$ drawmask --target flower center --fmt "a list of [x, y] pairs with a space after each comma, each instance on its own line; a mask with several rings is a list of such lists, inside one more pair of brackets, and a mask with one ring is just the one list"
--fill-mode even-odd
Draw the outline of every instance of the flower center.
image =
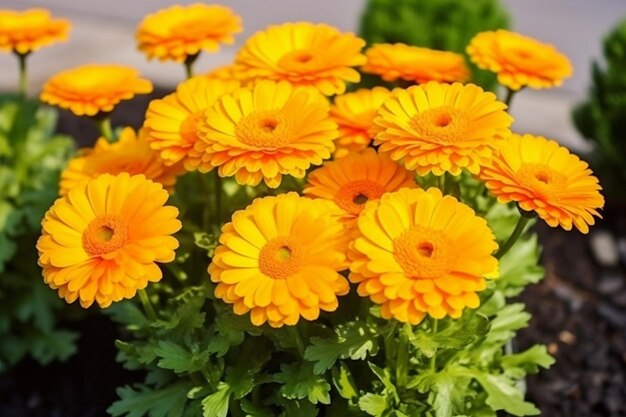
[[530, 189], [540, 198], [553, 201], [558, 199], [567, 185], [567, 177], [563, 174], [554, 170], [548, 166], [543, 164], [524, 164], [517, 170], [516, 175], [520, 183]]
[[291, 71], [298, 71], [298, 72], [309, 69], [315, 61], [315, 57], [309, 50], [299, 49], [290, 52], [284, 55], [280, 58], [278, 62], [278, 66], [286, 70]]
[[122, 247], [127, 243], [128, 237], [128, 229], [127, 225], [120, 216], [114, 215], [100, 215], [91, 221], [83, 233], [82, 244], [85, 251], [91, 256], [101, 256], [112, 252]]
[[410, 125], [417, 133], [420, 139], [433, 143], [452, 143], [460, 141], [466, 137], [468, 129], [468, 122], [466, 112], [448, 105], [444, 105], [418, 113], [411, 118]]
[[203, 113], [204, 112], [200, 111], [189, 115], [182, 123], [180, 127], [180, 135], [184, 141], [186, 146], [193, 147], [194, 143], [198, 140], [198, 133], [200, 125], [203, 119]]
[[379, 199], [385, 191], [384, 187], [376, 182], [369, 180], [356, 180], [347, 183], [341, 187], [335, 196], [334, 200], [341, 208], [354, 215], [358, 216], [363, 209], [365, 204], [367, 201]]
[[287, 236], [279, 236], [266, 243], [260, 252], [259, 259], [259, 268], [262, 273], [271, 278], [278, 279], [285, 279], [297, 273], [304, 265], [304, 248], [299, 242], [292, 238]]
[[291, 123], [285, 117], [281, 110], [260, 110], [255, 111], [244, 117], [240, 121], [237, 125], [235, 133], [240, 142], [257, 148], [268, 149], [278, 148], [287, 144], [290, 142], [292, 135]]
[[453, 247], [453, 243], [442, 231], [426, 228], [416, 225], [396, 238], [393, 242], [394, 248], [394, 256], [396, 260], [401, 266], [407, 275], [417, 279], [431, 279], [443, 276], [451, 271], [455, 257]]

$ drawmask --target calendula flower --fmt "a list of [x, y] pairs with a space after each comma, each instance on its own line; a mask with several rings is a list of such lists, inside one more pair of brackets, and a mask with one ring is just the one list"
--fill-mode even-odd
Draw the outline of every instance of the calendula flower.
[[187, 6], [175, 5], [146, 16], [138, 26], [136, 37], [139, 49], [145, 53], [149, 59], [156, 58], [162, 61], [170, 60], [182, 63], [190, 56], [194, 56], [202, 51], [217, 52], [222, 44], [234, 44], [234, 34], [242, 31], [241, 18], [228, 7], [216, 4], [210, 5], [199, 3], [195, 3]]
[[395, 81], [399, 79], [417, 83], [425, 83], [429, 81], [447, 82], [466, 81], [471, 74], [465, 63], [464, 55], [446, 51], [440, 51], [427, 48], [406, 45], [401, 43], [394, 44], [375, 44], [366, 51], [367, 62], [362, 67], [363, 72], [376, 74], [386, 81]]
[[0, 50], [8, 52], [14, 51], [16, 53], [23, 55], [36, 51], [43, 47], [48, 46], [56, 42], [67, 41], [71, 23], [65, 19], [53, 19], [49, 11], [44, 9], [35, 8], [23, 11], [7, 10], [0, 9]]
[[334, 148], [333, 140], [338, 136], [337, 127], [329, 118], [329, 104], [325, 97], [313, 88], [295, 87], [286, 82], [261, 81], [252, 87], [240, 89], [219, 99], [212, 108], [205, 112], [200, 136], [188, 158], [189, 165], [197, 166], [201, 172], [206, 172], [217, 166], [221, 177], [235, 176], [236, 181], [241, 184], [256, 185], [263, 181], [271, 188], [279, 187], [283, 174], [303, 178], [306, 170], [312, 165], [319, 165], [329, 157]]
[[368, 201], [377, 200], [385, 193], [396, 191], [402, 188], [413, 188], [417, 187], [413, 174], [385, 155], [378, 155], [374, 149], [370, 148], [359, 154], [351, 154], [338, 160], [327, 162], [323, 166], [309, 174], [307, 183], [304, 189], [304, 193], [309, 196], [318, 197], [333, 201], [340, 207], [342, 218], [346, 220], [356, 219], [362, 211]]
[[365, 63], [365, 56], [359, 52], [366, 43], [351, 33], [342, 33], [336, 28], [323, 24], [315, 24], [307, 22], [298, 22], [271, 26], [265, 30], [257, 33], [248, 39], [236, 57], [239, 73], [247, 79], [260, 80], [264, 79], [277, 81], [284, 80], [298, 86], [313, 86], [326, 95], [341, 94], [346, 90], [345, 82], [359, 82], [361, 76], [353, 67]]
[[464, 168], [476, 174], [482, 165], [490, 161], [495, 147], [510, 134], [512, 119], [505, 111], [506, 105], [496, 99], [493, 93], [484, 91], [476, 85], [455, 83], [450, 85], [430, 82], [424, 85], [414, 86], [406, 90], [396, 89], [392, 97], [385, 101], [374, 120], [373, 130], [376, 134], [375, 144], [380, 145], [379, 152], [388, 154], [396, 161], [401, 160], [407, 169], [415, 170], [421, 175], [431, 172], [438, 176], [448, 172], [457, 176]]
[[239, 83], [235, 81], [224, 81], [198, 76], [187, 80], [179, 85], [174, 93], [168, 95], [161, 99], [151, 101], [148, 108], [144, 125], [147, 138], [152, 148], [160, 152], [161, 158], [168, 164], [173, 164], [182, 160], [184, 164], [198, 137], [200, 126], [203, 122], [203, 112], [212, 106], [218, 98], [239, 88]]
[[563, 80], [571, 76], [573, 71], [569, 59], [552, 46], [523, 35], [505, 30], [499, 30], [478, 33], [471, 41], [467, 49], [470, 59], [479, 67], [497, 73], [499, 83], [513, 90], [518, 90], [523, 87], [528, 86], [535, 89], [548, 88], [561, 85]]
[[371, 141], [372, 135], [370, 131], [373, 124], [373, 119], [377, 111], [383, 103], [390, 95], [390, 91], [383, 87], [375, 87], [372, 89], [360, 89], [355, 92], [349, 93], [336, 97], [331, 108], [330, 116], [332, 120], [336, 122], [339, 128], [339, 137], [336, 141], [336, 150], [334, 154], [334, 158], [340, 158], [352, 152], [358, 152], [364, 150], [368, 146]]
[[111, 112], [120, 101], [132, 99], [136, 94], [144, 94], [152, 92], [152, 84], [149, 80], [141, 78], [139, 72], [133, 68], [119, 65], [99, 65], [85, 65], [60, 72], [49, 79], [45, 84], [40, 96], [41, 100], [52, 105], [56, 105], [64, 109], [68, 109], [78, 116], [93, 116], [100, 112]]
[[237, 66], [234, 64], [230, 64], [221, 66], [201, 75], [210, 79], [215, 79], [225, 81], [230, 81], [237, 80], [242, 77], [239, 77], [237, 71]]
[[103, 308], [124, 298], [132, 298], [138, 290], [146, 287], [149, 282], [155, 282], [161, 280], [162, 272], [155, 262], [167, 263], [173, 260], [179, 242], [171, 235], [181, 229], [181, 222], [177, 220], [178, 210], [172, 206], [163, 206], [169, 195], [161, 185], [147, 179], [142, 175], [132, 176], [126, 173], [116, 175], [104, 174], [72, 189], [64, 196], [58, 199], [45, 215], [42, 225], [42, 234], [37, 243], [40, 265], [43, 269], [44, 280], [52, 289], [58, 289], [60, 297], [71, 303], [78, 299], [82, 307], [87, 308], [95, 302]]
[[80, 155], [70, 160], [61, 175], [59, 194], [64, 195], [70, 190], [87, 181], [105, 173], [116, 175], [125, 172], [132, 175], [143, 174], [146, 178], [162, 184], [165, 189], [172, 191], [178, 175], [182, 172], [180, 166], [166, 166], [156, 151], [150, 147], [142, 130], [138, 136], [132, 128], [124, 128], [121, 133], [119, 140], [113, 143], [102, 137], [98, 139], [93, 148], [83, 148]]
[[574, 226], [583, 233], [587, 233], [590, 225], [594, 224], [594, 216], [601, 217], [597, 210], [604, 206], [604, 198], [600, 193], [601, 187], [587, 164], [554, 141], [540, 136], [514, 134], [501, 146], [499, 154], [490, 163], [481, 170], [479, 177], [486, 183], [486, 187], [503, 203], [514, 201], [524, 210], [534, 212], [552, 227], [560, 226], [569, 231]]
[[383, 195], [380, 200], [368, 203], [358, 219], [358, 228], [355, 239], [350, 245], [348, 255], [351, 261], [349, 281], [358, 284], [358, 294], [380, 304], [382, 316], [417, 325], [427, 315], [437, 319], [447, 316], [458, 318], [465, 307], [476, 308], [480, 302], [476, 293], [486, 288], [485, 278], [494, 278], [498, 276], [498, 261], [492, 254], [498, 247], [494, 236], [484, 219], [476, 216], [472, 209], [451, 196], [444, 196], [436, 187], [426, 191], [419, 189], [406, 189]]
[[301, 317], [307, 320], [316, 320], [321, 311], [335, 311], [338, 306], [337, 296], [349, 293], [349, 283], [339, 272], [347, 267], [345, 252], [347, 243], [343, 226], [331, 214], [327, 202], [301, 197], [294, 192], [277, 196], [257, 199], [246, 209], [235, 212], [230, 223], [224, 225], [217, 249], [208, 270], [212, 281], [218, 283], [214, 295], [233, 305], [235, 314], [243, 315], [249, 312], [252, 324], [259, 326], [266, 322], [273, 327], [296, 324]]

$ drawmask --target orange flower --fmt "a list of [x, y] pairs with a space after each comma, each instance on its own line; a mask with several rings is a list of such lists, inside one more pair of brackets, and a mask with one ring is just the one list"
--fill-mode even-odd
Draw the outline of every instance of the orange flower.
[[68, 38], [70, 27], [69, 21], [62, 19], [52, 19], [49, 10], [36, 8], [23, 11], [5, 10], [0, 10], [0, 50], [9, 52], [13, 51], [19, 54], [24, 55], [38, 50], [43, 47], [48, 46], [56, 42], [66, 41]]
[[177, 86], [176, 92], [168, 95], [161, 99], [151, 101], [148, 108], [144, 125], [147, 138], [152, 148], [160, 152], [161, 158], [169, 165], [182, 161], [188, 167], [187, 157], [197, 140], [203, 119], [203, 112], [209, 108], [223, 95], [239, 88], [239, 83], [235, 81], [225, 81], [198, 76], [187, 80]]
[[358, 82], [361, 76], [353, 67], [365, 63], [365, 57], [359, 52], [366, 42], [351, 33], [341, 33], [336, 28], [323, 24], [314, 24], [307, 22], [298, 22], [271, 26], [265, 30], [257, 33], [248, 39], [236, 57], [239, 73], [247, 80], [284, 80], [299, 86], [313, 86], [326, 95], [340, 94], [345, 92], [345, 82]]
[[177, 175], [181, 173], [181, 166], [166, 166], [163, 161], [155, 151], [150, 148], [143, 131], [137, 136], [132, 128], [124, 128], [118, 141], [111, 144], [106, 138], [99, 138], [93, 148], [82, 149], [82, 154], [70, 160], [67, 167], [61, 174], [59, 194], [64, 195], [71, 189], [106, 172], [114, 175], [125, 172], [132, 175], [143, 174], [146, 178], [162, 184], [167, 190], [172, 191], [177, 179]]
[[571, 230], [573, 225], [583, 233], [587, 233], [590, 225], [594, 224], [594, 216], [601, 217], [597, 210], [604, 206], [604, 199], [600, 193], [601, 188], [597, 178], [593, 176], [587, 164], [554, 141], [538, 136], [513, 134], [501, 147], [499, 155], [493, 159], [492, 163], [482, 169], [478, 177], [485, 182], [487, 187], [502, 203], [516, 201], [521, 209], [535, 212], [552, 227], [560, 226], [567, 230]]
[[221, 66], [203, 74], [201, 76], [211, 79], [215, 79], [225, 81], [231, 81], [238, 80], [238, 76], [237, 71], [237, 66], [234, 64], [230, 64]]
[[309, 196], [318, 197], [333, 201], [340, 207], [342, 218], [348, 220], [356, 219], [364, 208], [366, 202], [379, 199], [384, 193], [396, 191], [402, 188], [417, 188], [414, 178], [414, 174], [405, 169], [385, 155], [378, 155], [371, 147], [360, 154], [351, 154], [338, 160], [327, 162], [320, 168], [313, 171], [308, 177], [308, 181], [304, 189], [304, 193]]
[[385, 100], [390, 96], [390, 91], [383, 87], [375, 87], [372, 89], [360, 89], [355, 92], [342, 95], [336, 97], [332, 106], [330, 114], [331, 120], [335, 121], [339, 127], [339, 137], [336, 142], [337, 147], [333, 157], [340, 158], [352, 152], [358, 152], [364, 150], [369, 144], [373, 136], [370, 131], [373, 124], [373, 120], [376, 113]]
[[465, 81], [469, 78], [470, 74], [465, 62], [463, 55], [446, 51], [441, 51], [397, 43], [395, 44], [375, 44], [366, 51], [367, 63], [361, 67], [364, 72], [379, 75], [386, 81], [395, 81], [400, 79], [417, 83], [425, 83], [429, 81], [448, 82]]
[[187, 6], [175, 5], [146, 16], [138, 26], [136, 37], [138, 42], [138, 48], [146, 54], [149, 59], [156, 58], [162, 61], [171, 60], [182, 63], [189, 57], [197, 54], [202, 51], [217, 52], [222, 44], [234, 44], [234, 34], [242, 31], [241, 19], [230, 8], [219, 5], [208, 5], [200, 3], [196, 3]]
[[463, 168], [477, 174], [481, 165], [490, 161], [495, 148], [502, 139], [510, 134], [509, 127], [513, 120], [505, 111], [507, 105], [498, 101], [493, 93], [485, 92], [479, 87], [473, 84], [463, 85], [457, 82], [451, 85], [430, 82], [424, 85], [414, 86], [406, 90], [394, 90], [392, 97], [385, 101], [374, 121], [375, 143], [380, 145], [379, 152], [389, 154], [393, 160], [402, 160], [407, 169], [416, 170], [421, 176], [431, 172], [436, 175], [443, 175], [446, 171], [458, 176]]
[[221, 177], [235, 176], [236, 181], [241, 184], [256, 185], [263, 181], [271, 188], [279, 187], [283, 174], [303, 178], [306, 170], [312, 165], [319, 165], [329, 157], [334, 148], [333, 140], [337, 137], [337, 126], [328, 118], [329, 108], [328, 100], [313, 88], [295, 87], [286, 82], [261, 81], [252, 87], [240, 89], [219, 99], [212, 108], [204, 113], [200, 136], [188, 158], [189, 165], [197, 167], [201, 172], [206, 172], [217, 166]]
[[259, 326], [267, 322], [273, 327], [296, 324], [301, 317], [307, 320], [316, 320], [321, 311], [335, 311], [338, 306], [337, 296], [348, 294], [349, 283], [339, 272], [347, 267], [345, 252], [347, 244], [343, 226], [332, 216], [329, 206], [325, 201], [300, 197], [295, 192], [277, 196], [257, 199], [246, 209], [235, 212], [230, 223], [223, 226], [220, 242], [208, 270], [212, 281], [218, 283], [215, 292], [216, 296], [233, 305], [235, 313], [241, 315], [249, 313], [252, 324]]
[[126, 298], [132, 298], [138, 290], [146, 287], [148, 282], [155, 282], [161, 280], [162, 272], [155, 262], [172, 262], [179, 242], [171, 235], [181, 229], [181, 222], [176, 219], [178, 211], [175, 207], [163, 205], [169, 196], [161, 185], [148, 180], [142, 175], [131, 176], [125, 172], [116, 176], [104, 174], [72, 189], [63, 197], [59, 198], [45, 215], [42, 225], [42, 234], [37, 243], [39, 254], [39, 264], [43, 269], [44, 280], [52, 289], [58, 289], [60, 297], [71, 303], [78, 299], [82, 307], [86, 308], [97, 302], [100, 307], [106, 308], [113, 302]]
[[478, 33], [471, 41], [467, 51], [472, 61], [479, 67], [497, 73], [499, 83], [513, 90], [518, 90], [523, 87], [528, 86], [535, 89], [548, 88], [561, 85], [563, 80], [571, 76], [573, 71], [569, 59], [552, 46], [523, 35], [505, 30]]
[[78, 116], [86, 115], [93, 116], [100, 112], [111, 112], [120, 101], [133, 98], [135, 94], [144, 94], [152, 92], [152, 85], [150, 81], [139, 77], [139, 72], [133, 68], [119, 65], [85, 65], [79, 67], [63, 71], [53, 76], [45, 83], [40, 97], [42, 101], [71, 111]]
[[498, 274], [498, 261], [492, 254], [498, 247], [494, 236], [484, 219], [475, 215], [474, 210], [450, 196], [443, 196], [438, 189], [432, 188], [426, 191], [419, 189], [405, 189], [392, 193], [384, 194], [380, 200], [368, 203], [359, 217], [356, 239], [351, 243], [348, 253], [351, 263], [349, 281], [358, 284], [358, 294], [382, 305], [381, 314], [384, 318], [392, 318], [415, 325], [421, 322], [426, 315], [439, 319], [447, 316], [458, 318], [465, 307], [476, 308], [480, 303], [476, 292], [486, 289], [485, 278], [496, 278]]

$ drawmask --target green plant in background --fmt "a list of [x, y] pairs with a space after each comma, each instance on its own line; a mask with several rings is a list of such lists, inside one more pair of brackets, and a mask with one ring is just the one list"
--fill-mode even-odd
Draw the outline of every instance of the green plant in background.
[[[400, 43], [465, 54], [465, 49], [472, 37], [478, 32], [509, 27], [510, 17], [498, 0], [369, 0], [361, 19], [360, 34], [369, 44], [378, 43]], [[468, 60], [466, 60], [473, 73], [472, 81], [486, 89], [494, 90], [496, 86], [496, 78], [494, 74], [479, 69]]]
[[621, 193], [622, 197], [626, 196], [623, 185], [626, 180], [626, 168], [623, 159], [626, 154], [626, 20], [622, 20], [604, 39], [604, 54], [605, 66], [598, 62], [594, 62], [592, 68], [592, 84], [587, 101], [576, 107], [573, 112], [573, 118], [577, 128], [583, 136], [591, 140], [597, 145], [595, 155], [596, 168], [605, 188]]
[[35, 244], [41, 229], [40, 223], [44, 213], [57, 196], [58, 176], [74, 146], [71, 138], [56, 134], [57, 110], [50, 108], [43, 108], [35, 101], [25, 101], [17, 96], [0, 96], [0, 338], [2, 345], [0, 352], [0, 371], [14, 364], [28, 354], [42, 364], [46, 364], [55, 359], [65, 360], [75, 352], [76, 333], [58, 328], [57, 322], [63, 303], [55, 294], [51, 294], [42, 283], [41, 273], [37, 263]]

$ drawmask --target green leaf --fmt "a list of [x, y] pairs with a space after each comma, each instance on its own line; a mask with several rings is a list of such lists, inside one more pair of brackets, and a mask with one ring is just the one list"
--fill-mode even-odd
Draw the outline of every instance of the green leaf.
[[290, 400], [286, 400], [284, 403], [285, 408], [284, 412], [280, 414], [280, 417], [316, 417], [318, 414], [318, 408], [314, 405], [308, 401]]
[[136, 390], [129, 386], [121, 387], [116, 390], [120, 399], [112, 404], [106, 411], [114, 417], [125, 415], [129, 417], [140, 417], [144, 416], [153, 417], [183, 417], [185, 406], [187, 399], [186, 394], [191, 388], [191, 384], [186, 382], [180, 382], [161, 389], [153, 390], [146, 386], [139, 384], [135, 385]]
[[523, 394], [512, 379], [504, 375], [498, 375], [474, 372], [473, 376], [485, 390], [487, 394], [486, 403], [495, 410], [503, 410], [516, 416], [538, 415], [541, 411], [532, 404], [523, 400]]
[[539, 247], [537, 235], [533, 234], [527, 239], [520, 239], [515, 244], [500, 260], [500, 277], [496, 282], [497, 287], [502, 289], [507, 297], [514, 296], [520, 293], [526, 285], [539, 282], [544, 276], [544, 269], [539, 265], [540, 247]]
[[549, 354], [545, 345], [535, 345], [530, 348], [522, 352], [515, 354], [506, 355], [501, 359], [502, 366], [505, 370], [509, 370], [512, 368], [517, 368], [522, 370], [526, 373], [534, 374], [539, 372], [539, 367], [548, 368], [555, 363], [555, 359]]
[[241, 409], [245, 413], [245, 417], [274, 417], [274, 414], [263, 408], [255, 405], [250, 401], [244, 398], [240, 402]]
[[237, 362], [236, 366], [230, 366], [226, 368], [226, 383], [228, 383], [235, 399], [241, 399], [253, 390], [255, 383], [255, 378], [264, 365], [270, 360], [272, 351], [262, 340], [254, 340], [257, 338], [249, 338], [244, 345], [239, 356], [246, 359]]
[[283, 384], [280, 390], [283, 396], [288, 399], [301, 399], [308, 398], [309, 401], [314, 404], [320, 403], [325, 404], [330, 404], [330, 386], [323, 376], [316, 375], [313, 371], [313, 365], [306, 363], [295, 363], [289, 365], [285, 364], [281, 365], [281, 371], [273, 376], [275, 381]]
[[502, 344], [512, 338], [517, 330], [527, 327], [530, 318], [530, 314], [524, 311], [524, 304], [518, 303], [505, 306], [501, 309], [491, 323], [491, 327], [485, 342], [487, 344]]
[[376, 394], [368, 393], [359, 398], [358, 405], [361, 410], [372, 416], [378, 417], [382, 417], [384, 412], [386, 411], [389, 405], [388, 402], [387, 397], [382, 395]]
[[218, 390], [214, 393], [202, 400], [203, 416], [206, 417], [226, 417], [229, 409], [230, 387], [225, 383], [221, 382], [218, 386]]
[[207, 251], [207, 256], [212, 258], [215, 248], [219, 245], [218, 237], [214, 235], [203, 232], [195, 232], [193, 236], [194, 236], [194, 241], [195, 245]]
[[435, 353], [437, 349], [463, 349], [485, 336], [489, 330], [489, 319], [485, 316], [479, 313], [472, 311], [467, 311], [458, 319], [447, 319], [439, 321], [439, 328], [438, 332], [434, 334], [424, 331], [418, 331], [409, 335], [410, 342], [424, 354], [428, 358], [432, 357]]
[[430, 393], [434, 398], [431, 402], [436, 417], [456, 417], [465, 411], [465, 397], [473, 392], [470, 387], [470, 378], [459, 372], [455, 373], [453, 368], [449, 368], [442, 371], [434, 372], [429, 370], [421, 372], [409, 382], [408, 388], [416, 387], [419, 392], [426, 394]]
[[358, 391], [352, 375], [349, 369], [345, 363], [339, 361], [339, 367], [332, 367], [332, 377], [333, 383], [337, 391], [342, 398], [349, 400], [350, 404], [355, 404], [358, 398]]
[[161, 358], [157, 364], [160, 368], [172, 370], [177, 373], [190, 372], [194, 372], [203, 368], [208, 360], [209, 352], [206, 350], [198, 352], [197, 349], [193, 352], [178, 344], [167, 340], [161, 340], [154, 349], [154, 353]]
[[65, 330], [53, 330], [49, 332], [39, 334], [35, 337], [29, 339], [29, 348], [32, 356], [42, 364], [45, 365], [56, 359], [63, 361], [67, 360], [71, 356], [76, 352], [77, 348], [75, 342], [79, 338], [77, 333]]

